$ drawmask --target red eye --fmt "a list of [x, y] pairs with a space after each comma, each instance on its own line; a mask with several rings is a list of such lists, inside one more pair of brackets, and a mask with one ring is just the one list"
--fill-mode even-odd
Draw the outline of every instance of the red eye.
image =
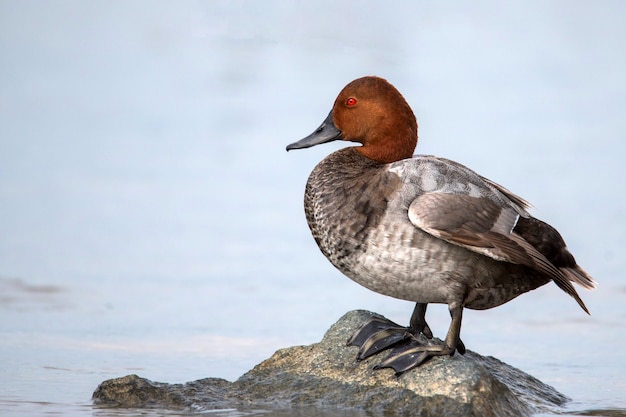
[[346, 105], [349, 107], [351, 107], [357, 104], [357, 100], [353, 97], [351, 97], [346, 100]]

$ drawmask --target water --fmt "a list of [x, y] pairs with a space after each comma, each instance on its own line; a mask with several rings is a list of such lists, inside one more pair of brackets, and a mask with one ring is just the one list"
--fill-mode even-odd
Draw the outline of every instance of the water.
[[[284, 146], [309, 133], [323, 120], [340, 88], [355, 77], [373, 73], [387, 78], [403, 92], [421, 122], [419, 152], [441, 155], [462, 162], [536, 204], [535, 214], [559, 228], [580, 263], [601, 282], [598, 291], [582, 294], [593, 315], [588, 317], [554, 286], [544, 287], [495, 310], [465, 313], [462, 339], [470, 349], [499, 358], [547, 382], [573, 399], [566, 411], [586, 415], [626, 415], [625, 299], [626, 199], [623, 192], [626, 120], [626, 29], [621, 20], [626, 8], [622, 2], [462, 3], [407, 2], [352, 4], [348, 2], [160, 2], [0, 1], [0, 415], [175, 415], [164, 411], [92, 409], [90, 395], [101, 380], [133, 373], [163, 382], [184, 382], [210, 376], [233, 380], [279, 348], [318, 341], [327, 327], [349, 309], [366, 308], [406, 323], [413, 306], [366, 291], [337, 273], [318, 251], [308, 232], [301, 206], [304, 183], [312, 167], [339, 144], [286, 154]], [[442, 337], [449, 323], [445, 306], [429, 308], [429, 324]], [[224, 410], [220, 415], [264, 414], [269, 410]], [[293, 416], [305, 411], [281, 412]]]

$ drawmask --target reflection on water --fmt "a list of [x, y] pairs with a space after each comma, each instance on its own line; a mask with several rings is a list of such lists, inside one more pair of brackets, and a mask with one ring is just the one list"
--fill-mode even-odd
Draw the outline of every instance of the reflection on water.
[[589, 410], [585, 410], [571, 413], [572, 415], [587, 416], [610, 417], [622, 417], [626, 416], [626, 409], [591, 409]]
[[[536, 204], [535, 214], [560, 229], [580, 264], [601, 283], [597, 292], [581, 294], [593, 315], [587, 318], [559, 289], [549, 285], [492, 311], [465, 313], [463, 339], [471, 350], [497, 357], [533, 375], [575, 399], [566, 410], [583, 415], [623, 415], [626, 405], [625, 356], [626, 344], [623, 273], [626, 226], [623, 217], [626, 202], [618, 184], [623, 175], [626, 93], [622, 2], [583, 4], [538, 3], [534, 4], [397, 2], [357, 8], [346, 2], [300, 4], [228, 2], [94, 3], [0, 2], [0, 278], [0, 415], [84, 414], [91, 412], [90, 393], [105, 379], [136, 373], [148, 379], [173, 383], [213, 376], [233, 380], [281, 347], [318, 341], [327, 327], [348, 310], [365, 307], [404, 323], [412, 305], [374, 294], [346, 280], [326, 262], [311, 239], [301, 210], [305, 179], [318, 160], [342, 144], [331, 144], [298, 154], [286, 154], [284, 146], [309, 133], [327, 113], [339, 89], [358, 75], [375, 74], [391, 79], [413, 106], [420, 124], [419, 153], [436, 154], [460, 161]], [[450, 323], [444, 306], [429, 307], [429, 323], [438, 336]], [[167, 411], [96, 409], [94, 415], [164, 415]], [[270, 412], [305, 416], [324, 412], [296, 409]], [[235, 410], [223, 415], [267, 414], [269, 410]]]
[[110, 409], [94, 407], [93, 417], [114, 417], [137, 416], [137, 415], [150, 417], [155, 416], [186, 416], [199, 414], [220, 417], [268, 416], [285, 417], [364, 417], [369, 415], [362, 411], [355, 410], [294, 408], [284, 409], [244, 409], [206, 410], [196, 410], [192, 413], [188, 412], [179, 412], [167, 410], [132, 410]]
[[63, 291], [59, 286], [47, 284], [37, 285], [29, 284], [20, 279], [11, 279], [0, 277], [0, 308], [15, 310], [39, 310], [64, 309], [63, 301], [59, 299], [58, 295]]

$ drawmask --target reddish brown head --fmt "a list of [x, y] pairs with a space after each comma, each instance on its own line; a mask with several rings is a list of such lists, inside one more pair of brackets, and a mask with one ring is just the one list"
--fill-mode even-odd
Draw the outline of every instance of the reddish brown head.
[[343, 88], [336, 99], [332, 110], [327, 118], [315, 132], [302, 140], [288, 146], [286, 150], [304, 148], [339, 139], [361, 143], [363, 145], [355, 149], [367, 158], [381, 162], [387, 163], [411, 157], [417, 144], [417, 121], [411, 109], [399, 91], [384, 79], [378, 77], [368, 76], [353, 81]]

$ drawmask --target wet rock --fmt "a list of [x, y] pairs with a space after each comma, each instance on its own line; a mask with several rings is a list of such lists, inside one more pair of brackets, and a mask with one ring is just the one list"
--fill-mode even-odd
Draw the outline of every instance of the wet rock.
[[223, 379], [209, 378], [183, 384], [157, 383], [132, 375], [103, 382], [94, 392], [93, 399], [96, 404], [138, 408], [143, 407], [176, 408], [204, 410], [232, 407], [310, 407], [342, 409], [359, 409], [382, 415], [438, 416], [445, 415], [481, 416], [523, 416], [538, 412], [553, 411], [568, 400], [564, 395], [533, 377], [492, 357], [484, 357], [470, 351], [463, 355], [456, 354], [452, 357], [435, 357], [425, 364], [398, 377], [389, 369], [373, 371], [374, 365], [381, 361], [384, 353], [360, 362], [355, 361], [357, 347], [346, 347], [346, 341], [359, 326], [374, 314], [364, 311], [352, 311], [345, 315], [329, 329], [321, 342], [307, 346], [299, 346], [282, 349], [232, 383]]

